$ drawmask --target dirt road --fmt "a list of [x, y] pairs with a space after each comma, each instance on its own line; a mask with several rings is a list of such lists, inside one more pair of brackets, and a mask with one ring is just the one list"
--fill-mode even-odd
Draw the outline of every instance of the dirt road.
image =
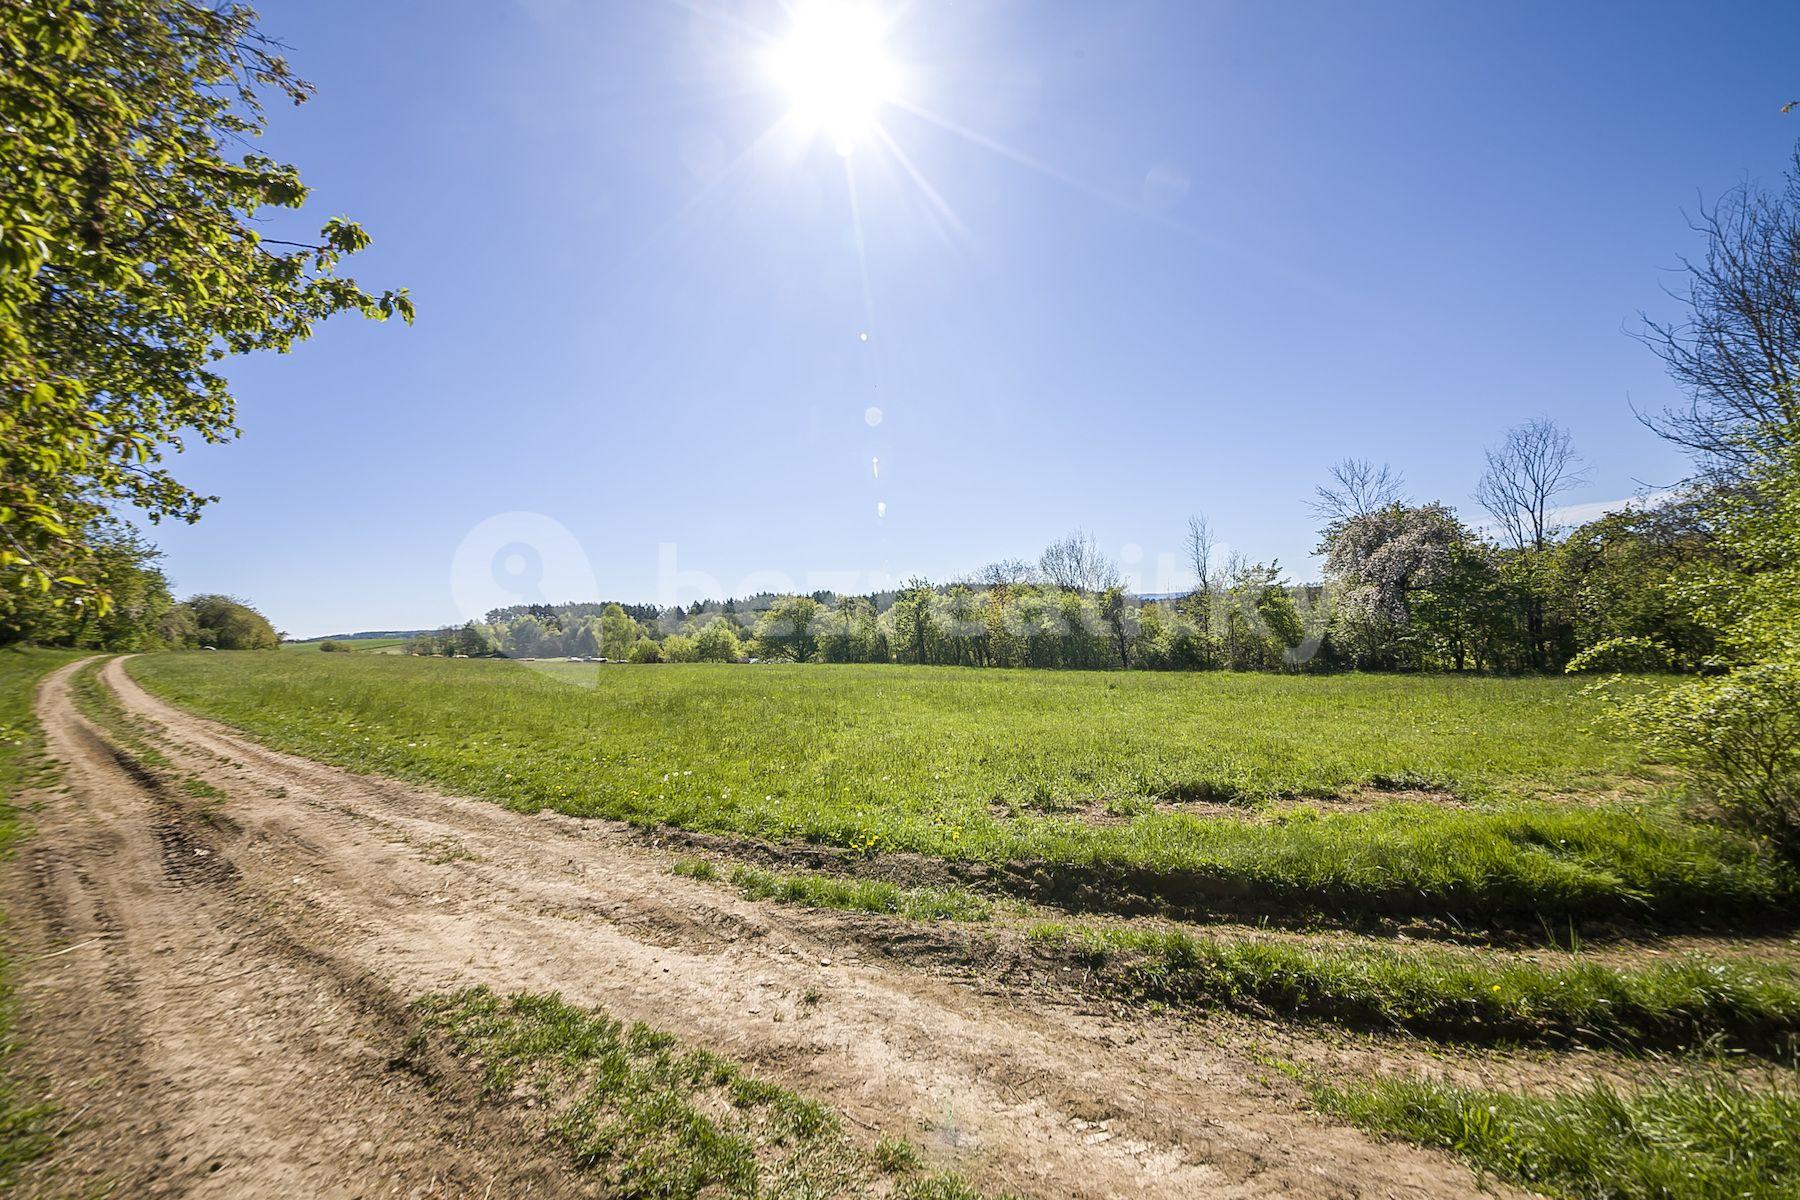
[[470, 985], [554, 991], [703, 1044], [846, 1114], [860, 1132], [904, 1135], [984, 1189], [1048, 1197], [1468, 1196], [1476, 1181], [1446, 1158], [1373, 1141], [1300, 1111], [1290, 1090], [1200, 1022], [1182, 1036], [905, 961], [866, 919], [740, 900], [723, 888], [671, 875], [666, 857], [620, 826], [553, 815], [532, 816], [346, 772], [272, 751], [143, 693], [114, 659], [102, 676], [173, 766], [158, 773], [75, 708], [69, 666], [42, 684], [37, 709], [65, 788], [43, 794], [34, 833], [6, 874], [30, 1065], [45, 1070], [72, 1130], [53, 1164], [58, 1195], [107, 1179], [128, 1196], [569, 1196], [593, 1190], [516, 1106], [481, 1098], [467, 1067], [436, 1051], [409, 1051], [406, 1003], [422, 993]]

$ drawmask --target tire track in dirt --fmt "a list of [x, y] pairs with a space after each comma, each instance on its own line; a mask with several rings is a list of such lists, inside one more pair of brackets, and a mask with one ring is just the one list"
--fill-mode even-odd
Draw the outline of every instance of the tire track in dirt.
[[[414, 1080], [389, 1070], [380, 1051], [389, 1008], [425, 992], [475, 984], [549, 991], [666, 1029], [835, 1106], [864, 1130], [913, 1138], [935, 1164], [961, 1170], [981, 1187], [1044, 1196], [1465, 1196], [1476, 1187], [1466, 1171], [1438, 1155], [1373, 1141], [1295, 1110], [1290, 1089], [1265, 1081], [1253, 1061], [1205, 1037], [1146, 1037], [1140, 1025], [1017, 995], [993, 996], [870, 948], [870, 922], [826, 912], [758, 905], [668, 872], [667, 862], [622, 825], [532, 814], [350, 773], [268, 749], [145, 694], [114, 659], [102, 677], [178, 765], [228, 794], [210, 823], [86, 743], [99, 733], [72, 707], [67, 668], [45, 681], [38, 706], [50, 752], [65, 764], [70, 794], [52, 799], [36, 841], [70, 864], [85, 866], [127, 926], [103, 945], [145, 995], [128, 1013], [139, 1049], [137, 1072], [152, 1081], [136, 1110], [169, 1167], [165, 1194], [404, 1194], [367, 1190], [390, 1164], [363, 1164], [353, 1153], [383, 1121], [414, 1142], [446, 1117]], [[468, 1172], [520, 1170], [519, 1153], [539, 1154], [520, 1122], [510, 1148], [489, 1122], [456, 1145]], [[186, 882], [163, 866], [216, 856], [231, 878]], [[92, 924], [65, 898], [63, 935], [79, 941]], [[482, 1195], [465, 1174], [426, 1194]], [[206, 1175], [221, 1139], [246, 1152]], [[56, 989], [88, 986], [73, 972]]]
[[40, 687], [37, 706], [47, 750], [60, 764], [64, 789], [40, 795], [24, 871], [9, 870], [6, 889], [19, 965], [26, 1067], [46, 1075], [69, 1130], [48, 1165], [28, 1179], [22, 1194], [66, 1196], [102, 1190], [133, 1197], [196, 1196], [442, 1197], [480, 1195], [496, 1178], [519, 1184], [510, 1194], [583, 1195], [589, 1190], [556, 1156], [522, 1141], [467, 1089], [429, 1089], [417, 1063], [398, 1069], [408, 1033], [401, 1001], [352, 964], [302, 951], [279, 928], [257, 919], [260, 898], [243, 888], [221, 845], [230, 835], [163, 793], [160, 783], [75, 711], [68, 689], [79, 662], [54, 673]]

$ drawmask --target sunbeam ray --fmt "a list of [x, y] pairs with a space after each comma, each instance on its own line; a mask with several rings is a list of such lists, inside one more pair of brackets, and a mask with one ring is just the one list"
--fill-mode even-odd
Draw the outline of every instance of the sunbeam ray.
[[[775, 45], [776, 39], [771, 33], [716, 8], [698, 3], [694, 0], [661, 0], [668, 6], [681, 9], [693, 15], [703, 18], [731, 31], [750, 37], [765, 47]], [[791, 6], [784, 2], [782, 7], [791, 13]]]
[[858, 261], [865, 315], [865, 330], [874, 342], [872, 347], [879, 379], [880, 342], [877, 336], [876, 317], [861, 211], [853, 163], [847, 155], [843, 161], [853, 227], [853, 235]]
[[1217, 240], [1210, 234], [1074, 176], [1036, 158], [909, 101], [897, 98], [892, 101], [895, 106], [997, 155], [1069, 187], [1082, 194], [1134, 215], [1142, 217], [1188, 236], [1211, 243]]
[[701, 205], [722, 190], [723, 186], [737, 174], [790, 122], [785, 117], [773, 123], [751, 142], [714, 178], [704, 184], [663, 221], [639, 244], [633, 257], [640, 255], [658, 245]]
[[972, 238], [968, 230], [956, 213], [883, 125], [876, 123], [874, 131], [927, 199], [935, 213], [945, 221], [955, 233], [966, 239]]

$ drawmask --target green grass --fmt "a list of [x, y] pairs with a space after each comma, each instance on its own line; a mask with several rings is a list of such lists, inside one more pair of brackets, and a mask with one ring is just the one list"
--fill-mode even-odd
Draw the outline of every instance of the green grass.
[[1755, 959], [1687, 956], [1616, 968], [1569, 954], [1544, 963], [1489, 952], [1424, 947], [1396, 949], [1357, 943], [1326, 945], [1274, 940], [1223, 940], [1172, 930], [1076, 927], [1046, 923], [1031, 930], [1033, 941], [1083, 956], [1108, 990], [1174, 1003], [1224, 1006], [1280, 1016], [1302, 1016], [1369, 1028], [1391, 1028], [1451, 1040], [1570, 1043], [1622, 1048], [1691, 1045], [1714, 1039], [1733, 1046], [1774, 1053], [1792, 1048], [1800, 1033], [1800, 973], [1787, 965]]
[[[71, 650], [0, 648], [0, 797], [10, 799], [35, 770], [34, 753], [38, 745], [37, 725], [31, 708], [36, 685], [42, 678], [56, 668], [92, 652]], [[15, 832], [17, 827], [9, 823], [0, 827]]]
[[[1734, 834], [1680, 820], [1660, 801], [1578, 806], [1529, 797], [1616, 784], [1643, 769], [1634, 751], [1591, 725], [1596, 703], [1566, 679], [978, 672], [951, 668], [682, 665], [646, 670], [459, 660], [213, 653], [133, 659], [131, 671], [155, 691], [287, 749], [364, 771], [412, 779], [516, 806], [873, 852], [905, 851], [963, 861], [1037, 864], [1014, 879], [1052, 899], [1197, 910], [1226, 905], [1444, 915], [1475, 924], [1543, 918], [1744, 916], [1782, 910], [1796, 895], [1795, 875]], [[1303, 807], [1250, 820], [1208, 818], [1156, 800], [1321, 795], [1401, 785], [1446, 787], [1483, 803], [1472, 810], [1409, 802], [1333, 814]]]
[[671, 1035], [568, 1004], [555, 995], [521, 993], [505, 997], [479, 988], [424, 997], [414, 1005], [423, 1031], [446, 1036], [455, 1052], [479, 1060], [490, 1093], [535, 1095], [554, 1133], [584, 1167], [599, 1174], [611, 1195], [645, 1197], [803, 1197], [882, 1194], [915, 1200], [976, 1200], [976, 1194], [954, 1176], [923, 1176], [916, 1147], [887, 1139], [865, 1152], [844, 1135], [840, 1118], [827, 1108], [750, 1074], [737, 1065], [706, 1050], [685, 1047]]
[[[39, 737], [32, 711], [32, 697], [38, 680], [55, 668], [81, 656], [83, 652], [34, 649], [0, 649], [0, 856], [8, 856], [22, 832], [19, 814], [12, 802], [21, 788], [33, 780], [41, 769], [35, 758]], [[14, 1185], [21, 1169], [47, 1152], [52, 1138], [48, 1123], [53, 1110], [35, 1099], [28, 1088], [6, 1070], [15, 1041], [12, 1026], [11, 966], [0, 954], [0, 1191]]]
[[[993, 901], [963, 888], [902, 887], [888, 882], [805, 873], [780, 874], [741, 864], [730, 871], [729, 882], [751, 900], [771, 899], [813, 907], [900, 916], [913, 920], [986, 921], [993, 913]], [[712, 863], [702, 859], [682, 859], [673, 865], [674, 873], [701, 880], [715, 880], [719, 875]]]
[[1481, 1170], [1548, 1195], [1577, 1200], [1785, 1200], [1800, 1193], [1800, 1099], [1790, 1075], [1757, 1086], [1721, 1075], [1622, 1092], [1601, 1084], [1540, 1096], [1483, 1091], [1423, 1080], [1384, 1079], [1342, 1085], [1320, 1084], [1309, 1089], [1318, 1106], [1367, 1130], [1454, 1152]]
[[71, 682], [71, 692], [77, 708], [84, 716], [104, 730], [113, 744], [126, 751], [139, 766], [151, 772], [163, 772], [172, 766], [164, 754], [149, 743], [111, 690], [100, 678], [100, 671], [105, 662], [97, 660], [77, 672]]

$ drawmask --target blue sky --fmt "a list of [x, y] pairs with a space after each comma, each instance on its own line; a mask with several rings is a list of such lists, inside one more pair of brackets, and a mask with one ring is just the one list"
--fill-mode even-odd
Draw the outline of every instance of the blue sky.
[[730, 590], [781, 580], [867, 585], [917, 572], [943, 579], [1085, 526], [1150, 589], [1189, 512], [1204, 511], [1231, 547], [1312, 578], [1310, 490], [1346, 454], [1393, 462], [1418, 498], [1471, 506], [1483, 448], [1513, 423], [1547, 413], [1571, 429], [1591, 474], [1571, 503], [1613, 500], [1679, 478], [1685, 463], [1631, 417], [1676, 398], [1653, 356], [1627, 335], [1638, 310], [1675, 311], [1660, 290], [1694, 242], [1681, 213], [1746, 176], [1776, 182], [1800, 132], [1777, 108], [1800, 93], [1800, 5], [917, 2], [889, 7], [896, 96], [844, 159], [828, 137], [798, 138], [765, 59], [790, 22], [780, 4], [458, 0], [382, 3], [264, 0], [264, 20], [320, 94], [301, 109], [274, 108], [266, 149], [299, 165], [314, 190], [308, 221], [348, 212], [376, 239], [354, 271], [368, 286], [410, 285], [421, 313], [413, 329], [340, 319], [290, 356], [234, 363], [244, 437], [182, 456], [182, 477], [221, 498], [199, 526], [153, 529], [177, 589], [242, 593], [294, 635], [439, 624], [468, 616], [453, 580], [471, 530], [563, 528], [594, 591], [608, 598], [665, 599], [671, 561]]

